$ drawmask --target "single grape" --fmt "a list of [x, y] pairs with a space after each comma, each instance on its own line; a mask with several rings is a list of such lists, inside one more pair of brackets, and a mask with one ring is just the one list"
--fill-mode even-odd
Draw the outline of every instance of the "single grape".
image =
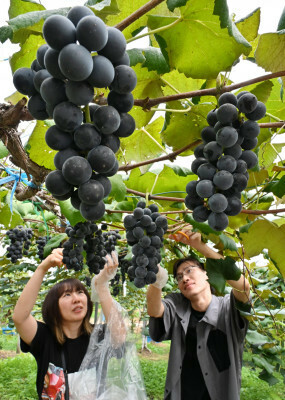
[[224, 93], [218, 98], [218, 102], [219, 106], [220, 106], [227, 103], [234, 104], [232, 105], [237, 106], [237, 99], [235, 95], [233, 93], [227, 92], [228, 93]]
[[231, 123], [237, 119], [238, 117], [238, 112], [237, 108], [233, 104], [227, 103], [225, 104], [224, 104], [217, 109], [217, 118], [222, 124], [226, 125]]
[[210, 213], [210, 212], [207, 207], [203, 206], [205, 205], [202, 205], [195, 207], [192, 214], [193, 219], [198, 222], [204, 222], [207, 220]]
[[224, 212], [228, 205], [228, 203], [227, 199], [223, 194], [219, 193], [215, 193], [214, 195], [210, 197], [208, 201], [208, 205], [211, 211], [216, 212], [214, 213], [219, 213]]
[[213, 182], [210, 180], [202, 180], [198, 182], [196, 187], [196, 191], [199, 197], [204, 198], [208, 198], [212, 196], [215, 192], [215, 190]]
[[257, 105], [257, 101], [258, 101], [255, 95], [251, 93], [247, 93], [243, 95], [238, 99], [238, 109], [243, 113], [250, 113], [254, 111]]
[[59, 51], [65, 46], [71, 43], [76, 43], [76, 30], [74, 24], [67, 18], [61, 15], [50, 15], [45, 21], [42, 29], [44, 38], [48, 45], [55, 50]]
[[220, 213], [211, 212], [208, 218], [208, 223], [211, 228], [217, 231], [221, 231], [225, 229], [228, 225], [229, 221], [227, 216], [224, 212]]
[[66, 181], [70, 183], [75, 186], [81, 185], [82, 184], [88, 181], [91, 177], [92, 173], [92, 169], [88, 161], [84, 158], [80, 156], [74, 156], [69, 158], [64, 162], [64, 163], [62, 167], [62, 173]]
[[213, 179], [213, 182], [214, 184], [218, 189], [225, 190], [229, 189], [233, 184], [234, 181], [233, 176], [231, 173], [225, 170], [221, 170], [216, 173]]

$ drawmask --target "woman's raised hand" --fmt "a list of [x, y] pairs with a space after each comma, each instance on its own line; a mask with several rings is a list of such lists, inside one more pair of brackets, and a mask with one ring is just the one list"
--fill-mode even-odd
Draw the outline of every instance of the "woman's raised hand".
[[106, 257], [107, 262], [106, 263], [104, 267], [100, 272], [99, 274], [95, 276], [95, 286], [102, 285], [107, 285], [108, 281], [109, 281], [114, 278], [116, 274], [118, 266], [118, 255], [116, 251], [112, 251], [110, 256], [109, 253]]
[[51, 254], [44, 259], [38, 267], [39, 269], [43, 269], [45, 273], [51, 268], [54, 267], [60, 267], [63, 265], [62, 260], [63, 256], [62, 253], [63, 249], [61, 248], [55, 248], [57, 249], [53, 249]]

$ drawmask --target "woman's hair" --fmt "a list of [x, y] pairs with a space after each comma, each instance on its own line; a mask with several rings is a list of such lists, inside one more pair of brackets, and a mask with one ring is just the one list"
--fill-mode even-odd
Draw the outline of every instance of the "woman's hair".
[[77, 279], [70, 278], [59, 282], [50, 289], [45, 298], [42, 307], [42, 314], [44, 322], [49, 326], [56, 338], [59, 343], [62, 344], [67, 340], [63, 331], [62, 320], [62, 316], [59, 307], [59, 299], [65, 291], [78, 291], [82, 290], [87, 297], [87, 312], [82, 322], [81, 329], [81, 334], [90, 334], [93, 328], [92, 324], [90, 323], [90, 319], [92, 312], [93, 308], [93, 304], [91, 300], [88, 292], [84, 285]]
[[[176, 260], [173, 266], [173, 272], [174, 278], [176, 278], [177, 272], [178, 269], [181, 264], [185, 263], [190, 262], [196, 266], [203, 270], [205, 270], [204, 264], [200, 262], [195, 258], [191, 256], [190, 256]], [[211, 285], [210, 284], [210, 289], [212, 294], [215, 294], [216, 292], [215, 288]]]

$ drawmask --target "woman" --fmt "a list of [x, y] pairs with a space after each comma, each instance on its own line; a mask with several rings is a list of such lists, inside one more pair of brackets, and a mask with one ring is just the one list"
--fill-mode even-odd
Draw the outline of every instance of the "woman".
[[[102, 378], [106, 376], [107, 362], [112, 356], [116, 356], [116, 349], [122, 349], [126, 338], [127, 330], [121, 312], [113, 300], [109, 291], [108, 282], [116, 272], [118, 261], [116, 252], [106, 256], [107, 262], [104, 267], [93, 281], [95, 291], [102, 308], [108, 329], [100, 325], [93, 326], [90, 322], [93, 304], [85, 287], [78, 279], [68, 279], [58, 283], [48, 292], [42, 307], [43, 322], [37, 321], [31, 313], [34, 306], [44, 277], [51, 267], [62, 267], [62, 249], [55, 249], [38, 267], [24, 289], [15, 307], [13, 318], [17, 330], [21, 338], [21, 347], [24, 352], [31, 352], [37, 361], [37, 390], [39, 399], [97, 399], [103, 390]], [[102, 345], [105, 341], [109, 351], [103, 351], [107, 347]], [[88, 371], [80, 369], [83, 363]], [[92, 336], [92, 345], [90, 349], [89, 343]], [[101, 369], [98, 377], [98, 368], [99, 364]], [[93, 359], [93, 365], [90, 361], [90, 354]], [[101, 391], [97, 392], [100, 386]]]

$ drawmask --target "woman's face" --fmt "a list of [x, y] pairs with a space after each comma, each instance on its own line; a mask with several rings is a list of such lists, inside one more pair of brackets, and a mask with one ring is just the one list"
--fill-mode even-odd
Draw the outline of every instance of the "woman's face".
[[87, 297], [83, 290], [75, 290], [71, 291], [69, 290], [65, 290], [59, 299], [58, 303], [60, 312], [64, 323], [65, 322], [79, 322], [83, 320], [87, 312]]

